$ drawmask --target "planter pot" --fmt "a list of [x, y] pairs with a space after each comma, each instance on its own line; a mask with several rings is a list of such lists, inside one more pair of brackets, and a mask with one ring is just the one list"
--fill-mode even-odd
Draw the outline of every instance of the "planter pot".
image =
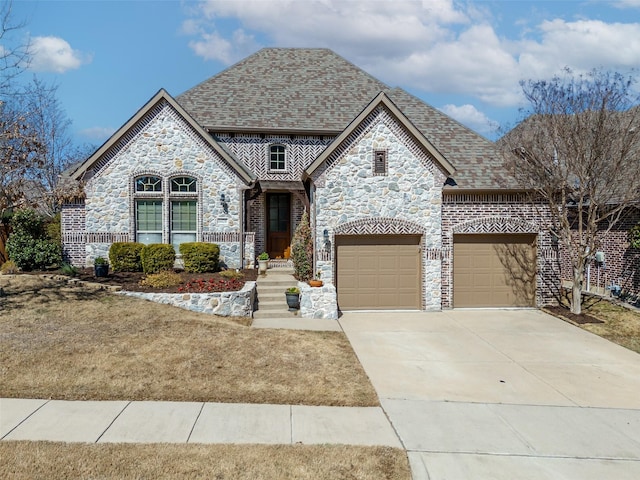
[[94, 265], [94, 275], [97, 277], [107, 277], [108, 275], [109, 269], [109, 265], [107, 264], [100, 264], [98, 265]]
[[300, 307], [299, 297], [300, 293], [285, 293], [286, 297], [287, 304], [289, 308], [289, 311], [294, 311], [299, 309]]
[[268, 268], [268, 264], [269, 260], [258, 260], [259, 266], [259, 273], [261, 274], [265, 274]]
[[309, 280], [309, 282], [308, 282], [311, 287], [322, 287], [323, 285], [323, 281], [321, 280]]

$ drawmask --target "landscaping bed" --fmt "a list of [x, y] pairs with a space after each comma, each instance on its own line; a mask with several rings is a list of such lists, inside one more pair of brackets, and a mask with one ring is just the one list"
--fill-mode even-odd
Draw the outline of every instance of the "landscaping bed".
[[[132, 291], [154, 293], [183, 293], [185, 284], [189, 283], [194, 284], [201, 280], [205, 282], [213, 281], [218, 284], [223, 283], [230, 284], [229, 278], [223, 276], [220, 272], [214, 273], [196, 273], [178, 272], [183, 280], [181, 284], [168, 287], [154, 287], [142, 285], [140, 282], [148, 276], [141, 272], [109, 272], [108, 276], [104, 277], [95, 277], [93, 269], [80, 269], [75, 277], [80, 280], [104, 285], [117, 286], [121, 286], [123, 290]], [[253, 269], [240, 270], [242, 277], [238, 279], [234, 289], [240, 290], [246, 281], [255, 281], [257, 278], [257, 270]]]

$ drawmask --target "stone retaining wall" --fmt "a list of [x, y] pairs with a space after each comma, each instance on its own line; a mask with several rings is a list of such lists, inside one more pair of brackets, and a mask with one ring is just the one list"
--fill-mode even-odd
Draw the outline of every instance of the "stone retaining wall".
[[328, 319], [338, 319], [336, 287], [332, 284], [326, 284], [321, 287], [312, 287], [303, 282], [298, 282], [298, 287], [300, 290], [300, 313], [303, 318]]
[[144, 299], [158, 303], [171, 305], [196, 312], [212, 314], [223, 316], [233, 316], [252, 317], [256, 291], [256, 282], [252, 281], [246, 283], [240, 291], [211, 293], [182, 293], [178, 294], [119, 291], [118, 294]]

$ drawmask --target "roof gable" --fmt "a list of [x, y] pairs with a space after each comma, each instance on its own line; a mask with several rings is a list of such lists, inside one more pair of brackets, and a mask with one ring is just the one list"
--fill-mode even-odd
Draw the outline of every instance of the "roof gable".
[[135, 133], [136, 128], [145, 117], [164, 102], [170, 105], [204, 141], [211, 148], [227, 162], [241, 179], [247, 184], [255, 180], [255, 175], [234, 158], [232, 154], [226, 150], [207, 133], [165, 90], [161, 89], [97, 150], [74, 171], [68, 177], [73, 180], [81, 180], [93, 167], [97, 165], [104, 156], [123, 147], [128, 137]]
[[455, 168], [438, 150], [411, 122], [389, 98], [384, 92], [380, 92], [352, 121], [347, 127], [316, 159], [304, 172], [306, 176], [310, 177], [357, 128], [374, 110], [380, 106], [384, 106], [411, 135], [416, 142], [438, 163], [443, 172], [449, 176], [454, 173]]

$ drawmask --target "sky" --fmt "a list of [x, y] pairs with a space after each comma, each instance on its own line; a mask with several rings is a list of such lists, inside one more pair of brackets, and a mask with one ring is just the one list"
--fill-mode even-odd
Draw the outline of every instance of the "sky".
[[640, 62], [640, 0], [585, 1], [427, 0], [218, 0], [195, 1], [109, 0], [12, 0], [12, 18], [26, 26], [0, 39], [0, 50], [18, 42], [29, 42], [33, 59], [19, 81], [30, 81], [33, 75], [58, 86], [58, 99], [72, 122], [71, 132], [76, 143], [102, 144], [162, 87], [175, 97], [263, 47], [319, 47], [331, 49], [390, 86], [401, 87], [493, 141], [520, 119], [525, 105], [520, 81], [550, 79], [568, 67], [577, 74], [600, 68], [639, 76]]

